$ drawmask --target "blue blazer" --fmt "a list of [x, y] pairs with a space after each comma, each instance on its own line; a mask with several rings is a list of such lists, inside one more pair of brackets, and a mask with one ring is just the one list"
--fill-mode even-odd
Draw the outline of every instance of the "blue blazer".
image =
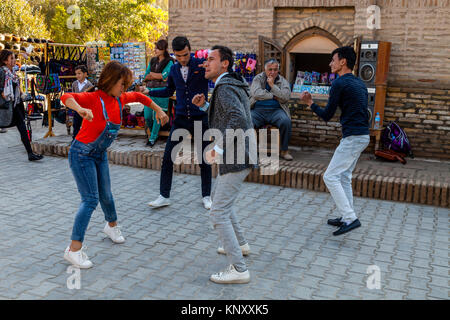
[[189, 66], [187, 81], [185, 83], [181, 73], [181, 65], [177, 62], [172, 66], [168, 78], [168, 86], [162, 90], [152, 91], [151, 95], [155, 97], [171, 97], [176, 90], [176, 100], [175, 114], [185, 116], [189, 118], [208, 115], [207, 113], [201, 110], [191, 102], [193, 98], [196, 94], [204, 94], [207, 99], [208, 95], [208, 81], [205, 77], [205, 69], [197, 65], [204, 63], [205, 59], [199, 59], [191, 56], [188, 66]]

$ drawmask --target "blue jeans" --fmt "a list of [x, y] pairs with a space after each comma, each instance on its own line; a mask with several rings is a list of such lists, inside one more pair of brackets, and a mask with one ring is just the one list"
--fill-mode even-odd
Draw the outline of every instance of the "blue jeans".
[[106, 151], [99, 153], [89, 154], [90, 150], [86, 145], [76, 140], [74, 140], [69, 152], [69, 164], [76, 182], [78, 190], [81, 196], [81, 203], [75, 218], [71, 239], [72, 240], [83, 242], [86, 230], [88, 226], [92, 213], [96, 208], [99, 202], [105, 215], [105, 220], [109, 222], [115, 222], [117, 218], [113, 196], [111, 192], [111, 185], [107, 155]]
[[339, 146], [337, 147], [325, 173], [323, 179], [335, 202], [338, 210], [342, 216], [342, 221], [348, 224], [357, 219], [353, 206], [352, 183], [352, 173], [362, 152], [366, 149], [370, 141], [369, 135], [361, 135], [357, 136], [351, 136], [341, 139]]

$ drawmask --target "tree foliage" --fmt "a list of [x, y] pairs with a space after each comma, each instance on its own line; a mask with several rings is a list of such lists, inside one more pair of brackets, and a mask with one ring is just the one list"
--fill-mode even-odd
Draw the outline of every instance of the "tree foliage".
[[146, 41], [150, 46], [162, 36], [166, 36], [168, 29], [167, 23], [168, 19], [168, 12], [160, 8], [155, 7], [153, 1], [143, 0], [81, 0], [76, 2], [80, 10], [81, 28], [71, 30], [67, 28], [67, 20], [71, 16], [67, 11], [67, 7], [60, 5], [55, 6], [55, 14], [51, 21], [50, 29], [56, 41], [66, 41], [69, 39], [76, 43], [83, 43], [87, 41], [102, 40], [113, 43], [132, 41]]
[[44, 16], [39, 9], [33, 7], [25, 0], [0, 0], [0, 32], [8, 34], [9, 33], [24, 37], [47, 38], [51, 35], [50, 34], [46, 24]]
[[[57, 42], [82, 44], [88, 41], [101, 40], [114, 43], [133, 41], [145, 41], [151, 49], [155, 41], [162, 37], [166, 37], [168, 30], [168, 0], [45, 0], [1, 0], [0, 5], [2, 11], [0, 30], [26, 36], [31, 35], [43, 37], [48, 37]], [[74, 12], [69, 13], [69, 8], [74, 5], [79, 7], [80, 28], [69, 28], [67, 21], [74, 21]], [[21, 12], [26, 10], [26, 14]]]

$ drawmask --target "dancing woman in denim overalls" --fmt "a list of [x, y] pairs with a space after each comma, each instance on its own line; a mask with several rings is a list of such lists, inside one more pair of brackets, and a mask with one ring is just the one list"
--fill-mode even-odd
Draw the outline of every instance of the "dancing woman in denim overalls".
[[121, 243], [125, 241], [117, 224], [117, 216], [112, 194], [107, 155], [107, 149], [117, 136], [121, 125], [122, 109], [123, 104], [134, 102], [139, 102], [155, 110], [157, 120], [163, 124], [167, 122], [168, 118], [164, 111], [149, 98], [139, 92], [129, 92], [123, 93], [124, 89], [130, 84], [132, 77], [131, 71], [120, 63], [114, 61], [107, 64], [101, 74], [98, 84], [99, 90], [93, 92], [73, 93], [64, 94], [61, 99], [66, 106], [76, 111], [83, 119], [82, 127], [72, 144], [69, 153], [69, 163], [81, 197], [81, 203], [75, 219], [71, 238], [72, 242], [70, 246], [66, 248], [64, 258], [79, 268], [91, 268], [92, 264], [83, 250], [82, 244], [92, 214], [99, 202], [105, 215], [106, 224], [103, 231], [109, 236], [114, 243]]

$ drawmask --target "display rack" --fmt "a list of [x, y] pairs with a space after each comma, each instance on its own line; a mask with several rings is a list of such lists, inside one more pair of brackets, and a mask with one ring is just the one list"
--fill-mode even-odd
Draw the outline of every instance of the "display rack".
[[[86, 46], [82, 45], [74, 44], [52, 43], [47, 43], [44, 48], [45, 74], [47, 77], [50, 73], [50, 67], [49, 63], [50, 59], [49, 48], [52, 47], [53, 49], [51, 53], [53, 58], [64, 58], [64, 52], [58, 52], [57, 48], [75, 48], [79, 49], [82, 48], [82, 50], [73, 50], [71, 53], [69, 50], [69, 56], [75, 53], [79, 55], [78, 58], [80, 59], [86, 52]], [[53, 132], [52, 117], [51, 98], [51, 94], [45, 94], [46, 98], [47, 105], [48, 119], [48, 132], [44, 136], [44, 138], [56, 136]], [[59, 76], [60, 79], [76, 79], [76, 75], [66, 75], [64, 76]], [[57, 56], [61, 54], [63, 56]]]

